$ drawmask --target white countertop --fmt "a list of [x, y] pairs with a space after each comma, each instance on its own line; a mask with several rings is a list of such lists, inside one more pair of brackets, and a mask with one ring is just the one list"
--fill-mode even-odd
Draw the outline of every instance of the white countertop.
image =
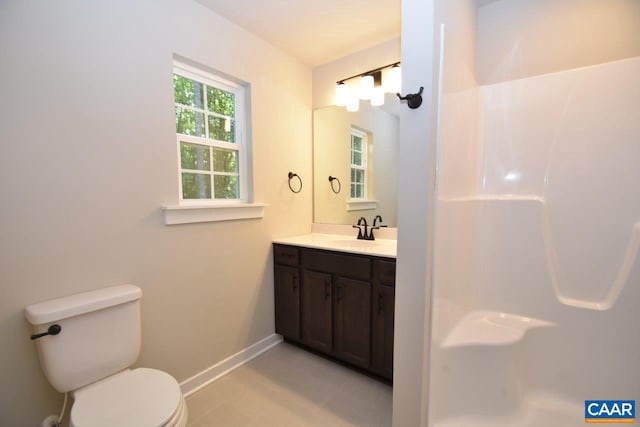
[[274, 243], [335, 251], [376, 256], [392, 258], [396, 258], [397, 252], [397, 241], [389, 239], [377, 239], [372, 241], [366, 240], [358, 240], [354, 237], [337, 234], [310, 233], [303, 235], [286, 238], [274, 239]]

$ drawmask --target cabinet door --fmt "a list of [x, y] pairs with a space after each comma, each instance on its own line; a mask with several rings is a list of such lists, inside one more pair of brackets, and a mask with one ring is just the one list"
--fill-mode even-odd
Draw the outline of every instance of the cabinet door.
[[390, 286], [379, 285], [375, 287], [372, 322], [373, 326], [372, 345], [372, 369], [381, 376], [392, 379], [393, 373], [393, 357], [394, 335], [394, 311], [395, 289]]
[[339, 277], [336, 281], [335, 304], [336, 309], [335, 322], [335, 354], [346, 361], [362, 367], [369, 368], [370, 363], [371, 315], [371, 285], [367, 282]]
[[300, 340], [300, 311], [299, 270], [294, 267], [275, 265], [275, 320], [276, 332], [288, 338], [296, 340]]
[[311, 347], [329, 353], [332, 351], [332, 283], [330, 274], [307, 270], [303, 270], [302, 289], [302, 342]]

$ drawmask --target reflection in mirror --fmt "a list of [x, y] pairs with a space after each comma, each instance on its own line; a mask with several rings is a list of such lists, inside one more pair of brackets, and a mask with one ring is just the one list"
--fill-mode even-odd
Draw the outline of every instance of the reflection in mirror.
[[[371, 106], [363, 101], [358, 112], [349, 112], [343, 107], [332, 106], [314, 109], [313, 124], [314, 169], [314, 222], [334, 224], [355, 224], [360, 217], [365, 217], [370, 224], [376, 215], [381, 215], [384, 226], [397, 227], [397, 167], [399, 122], [397, 111], [398, 101], [391, 98], [384, 108]], [[328, 177], [334, 177], [339, 180], [341, 189], [337, 194], [338, 183]]]

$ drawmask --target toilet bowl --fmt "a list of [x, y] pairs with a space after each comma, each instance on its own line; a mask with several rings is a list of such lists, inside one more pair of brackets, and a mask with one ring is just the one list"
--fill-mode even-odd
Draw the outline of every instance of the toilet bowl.
[[189, 412], [178, 382], [171, 375], [159, 370], [147, 368], [129, 368], [137, 359], [140, 349], [140, 301], [142, 294], [140, 288], [130, 285], [121, 285], [34, 304], [25, 309], [26, 318], [33, 324], [36, 334], [31, 338], [36, 340], [42, 369], [52, 386], [61, 392], [71, 392], [74, 400], [70, 412], [70, 427], [185, 427]]
[[185, 401], [178, 384], [174, 378], [164, 372], [158, 370], [145, 368], [138, 368], [131, 370], [126, 370], [94, 383], [73, 392], [74, 401], [70, 415], [70, 427], [110, 427], [114, 426], [123, 427], [185, 427], [187, 418], [187, 411]]

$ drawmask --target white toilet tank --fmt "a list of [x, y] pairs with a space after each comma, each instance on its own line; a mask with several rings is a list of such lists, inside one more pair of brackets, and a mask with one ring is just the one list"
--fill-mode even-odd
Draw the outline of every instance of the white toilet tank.
[[26, 317], [33, 325], [36, 333], [46, 332], [51, 325], [59, 324], [62, 330], [56, 335], [49, 335], [36, 339], [41, 365], [48, 380], [53, 387], [60, 392], [72, 391], [129, 367], [138, 359], [141, 339], [140, 307], [141, 289], [132, 285], [120, 285], [38, 303], [25, 307]]

